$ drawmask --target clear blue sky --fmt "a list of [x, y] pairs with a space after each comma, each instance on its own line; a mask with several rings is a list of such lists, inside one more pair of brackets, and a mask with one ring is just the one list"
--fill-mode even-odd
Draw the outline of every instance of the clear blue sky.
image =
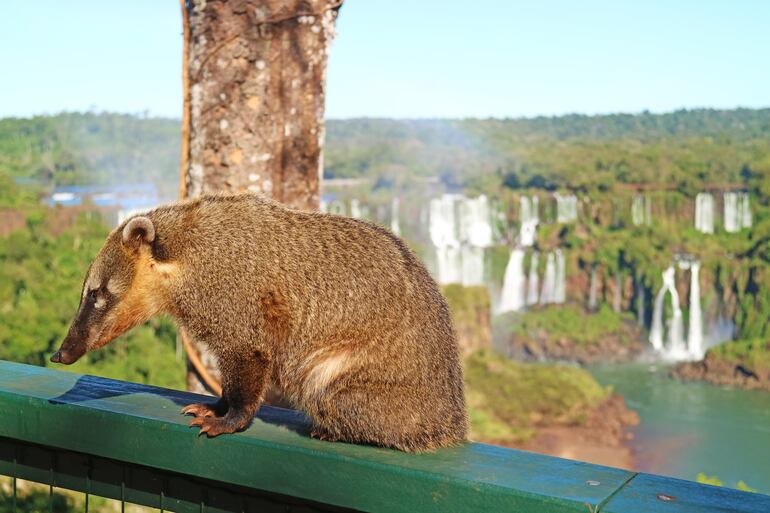
[[[327, 116], [332, 118], [362, 116], [415, 117], [512, 117], [571, 113], [637, 112], [646, 109], [657, 112], [696, 107], [770, 107], [770, 1], [615, 1], [417, 0], [347, 0], [337, 24], [338, 36], [331, 51], [328, 76]], [[0, 19], [0, 116], [25, 116], [71, 110], [149, 111], [151, 115], [180, 116], [180, 84], [181, 24], [177, 0], [5, 0]]]

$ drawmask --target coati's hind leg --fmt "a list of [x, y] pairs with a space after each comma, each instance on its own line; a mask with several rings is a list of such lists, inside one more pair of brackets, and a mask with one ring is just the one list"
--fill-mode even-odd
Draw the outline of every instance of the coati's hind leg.
[[245, 429], [251, 422], [260, 405], [270, 372], [271, 360], [262, 352], [250, 353], [251, 358], [244, 356], [231, 357], [221, 369], [223, 382], [223, 397], [215, 404], [194, 404], [183, 409], [183, 413], [190, 413], [197, 416], [189, 424], [200, 427], [200, 433], [212, 437], [226, 433], [231, 433]]
[[410, 386], [391, 386], [370, 386], [346, 387], [330, 394], [321, 400], [312, 415], [314, 423], [311, 437], [329, 441], [341, 441], [390, 447], [409, 452], [425, 451], [456, 444], [465, 439], [466, 421], [462, 408], [449, 408], [440, 397], [425, 390], [420, 390]]

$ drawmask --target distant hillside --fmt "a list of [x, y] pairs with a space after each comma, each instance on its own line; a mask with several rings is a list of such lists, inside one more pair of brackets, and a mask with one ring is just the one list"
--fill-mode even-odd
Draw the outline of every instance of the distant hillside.
[[90, 183], [118, 183], [137, 182], [174, 183], [178, 177], [179, 142], [179, 121], [171, 119], [145, 118], [122, 114], [65, 113], [54, 116], [40, 116], [28, 119], [10, 118], [0, 119], [0, 173], [16, 177], [32, 178], [41, 182], [62, 185]]
[[[524, 186], [553, 188], [565, 187], [589, 191], [615, 183], [667, 183], [695, 190], [701, 184], [749, 181], [770, 175], [770, 109], [741, 109], [724, 111], [710, 110], [679, 111], [662, 115], [645, 113], [596, 116], [573, 115], [527, 119], [407, 120], [372, 119], [330, 120], [327, 125], [326, 177], [367, 177], [382, 184], [403, 182], [414, 176], [439, 176], [446, 184], [487, 189]], [[147, 181], [176, 183], [179, 146], [179, 120], [143, 118], [128, 115], [87, 113], [0, 120], [0, 174], [64, 184], [116, 181]]]
[[657, 183], [680, 184], [685, 188], [695, 187], [702, 182], [721, 183], [747, 181], [753, 173], [770, 174], [770, 109], [755, 110], [739, 109], [726, 111], [706, 110], [682, 111], [659, 115], [652, 114], [591, 116], [573, 115], [559, 117], [503, 120], [400, 120], [366, 119], [330, 122], [327, 131], [328, 148], [325, 165], [328, 176], [349, 177], [362, 175], [392, 178], [414, 173], [440, 176], [447, 183], [472, 184], [482, 189], [497, 188], [502, 183], [509, 186], [562, 187], [590, 190], [612, 183]]

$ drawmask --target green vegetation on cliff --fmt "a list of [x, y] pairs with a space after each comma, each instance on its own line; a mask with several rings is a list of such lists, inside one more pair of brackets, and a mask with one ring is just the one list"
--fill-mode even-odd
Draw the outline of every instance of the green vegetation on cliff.
[[490, 351], [477, 351], [465, 359], [466, 390], [471, 422], [471, 439], [503, 443], [522, 443], [534, 436], [539, 426], [560, 426], [579, 425], [585, 422], [589, 410], [597, 406], [609, 396], [609, 390], [601, 387], [587, 371], [579, 368], [561, 365], [540, 365], [515, 362]]
[[756, 373], [770, 374], [770, 340], [766, 339], [741, 339], [717, 346], [709, 350], [708, 354], [714, 358], [724, 360], [737, 365], [742, 365]]
[[568, 304], [563, 306], [555, 306], [519, 313], [507, 314], [501, 318], [496, 320], [496, 326], [505, 325], [509, 328], [502, 330], [510, 332], [515, 336], [526, 338], [535, 338], [542, 334], [550, 340], [555, 341], [565, 339], [582, 346], [594, 343], [601, 338], [608, 335], [616, 335], [621, 343], [627, 344], [631, 342], [623, 328], [625, 322], [629, 320], [630, 314], [616, 313], [607, 304], [602, 304], [597, 312], [587, 312], [575, 304]]
[[490, 312], [491, 308], [489, 294], [485, 287], [467, 287], [457, 284], [443, 286], [442, 291], [447, 301], [453, 319], [462, 353], [467, 354], [477, 349], [489, 347], [491, 339]]

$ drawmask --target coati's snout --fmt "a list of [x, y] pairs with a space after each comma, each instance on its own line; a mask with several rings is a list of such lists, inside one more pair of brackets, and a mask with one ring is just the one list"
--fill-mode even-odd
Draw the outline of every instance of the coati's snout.
[[147, 217], [136, 217], [129, 221], [121, 232], [110, 235], [89, 269], [83, 285], [78, 311], [59, 349], [49, 358], [53, 363], [73, 364], [88, 351], [101, 347], [134, 326], [146, 320], [157, 312], [147, 306], [152, 303], [143, 297], [149, 287], [137, 284], [137, 278], [151, 262], [150, 245], [155, 237], [154, 225]]

